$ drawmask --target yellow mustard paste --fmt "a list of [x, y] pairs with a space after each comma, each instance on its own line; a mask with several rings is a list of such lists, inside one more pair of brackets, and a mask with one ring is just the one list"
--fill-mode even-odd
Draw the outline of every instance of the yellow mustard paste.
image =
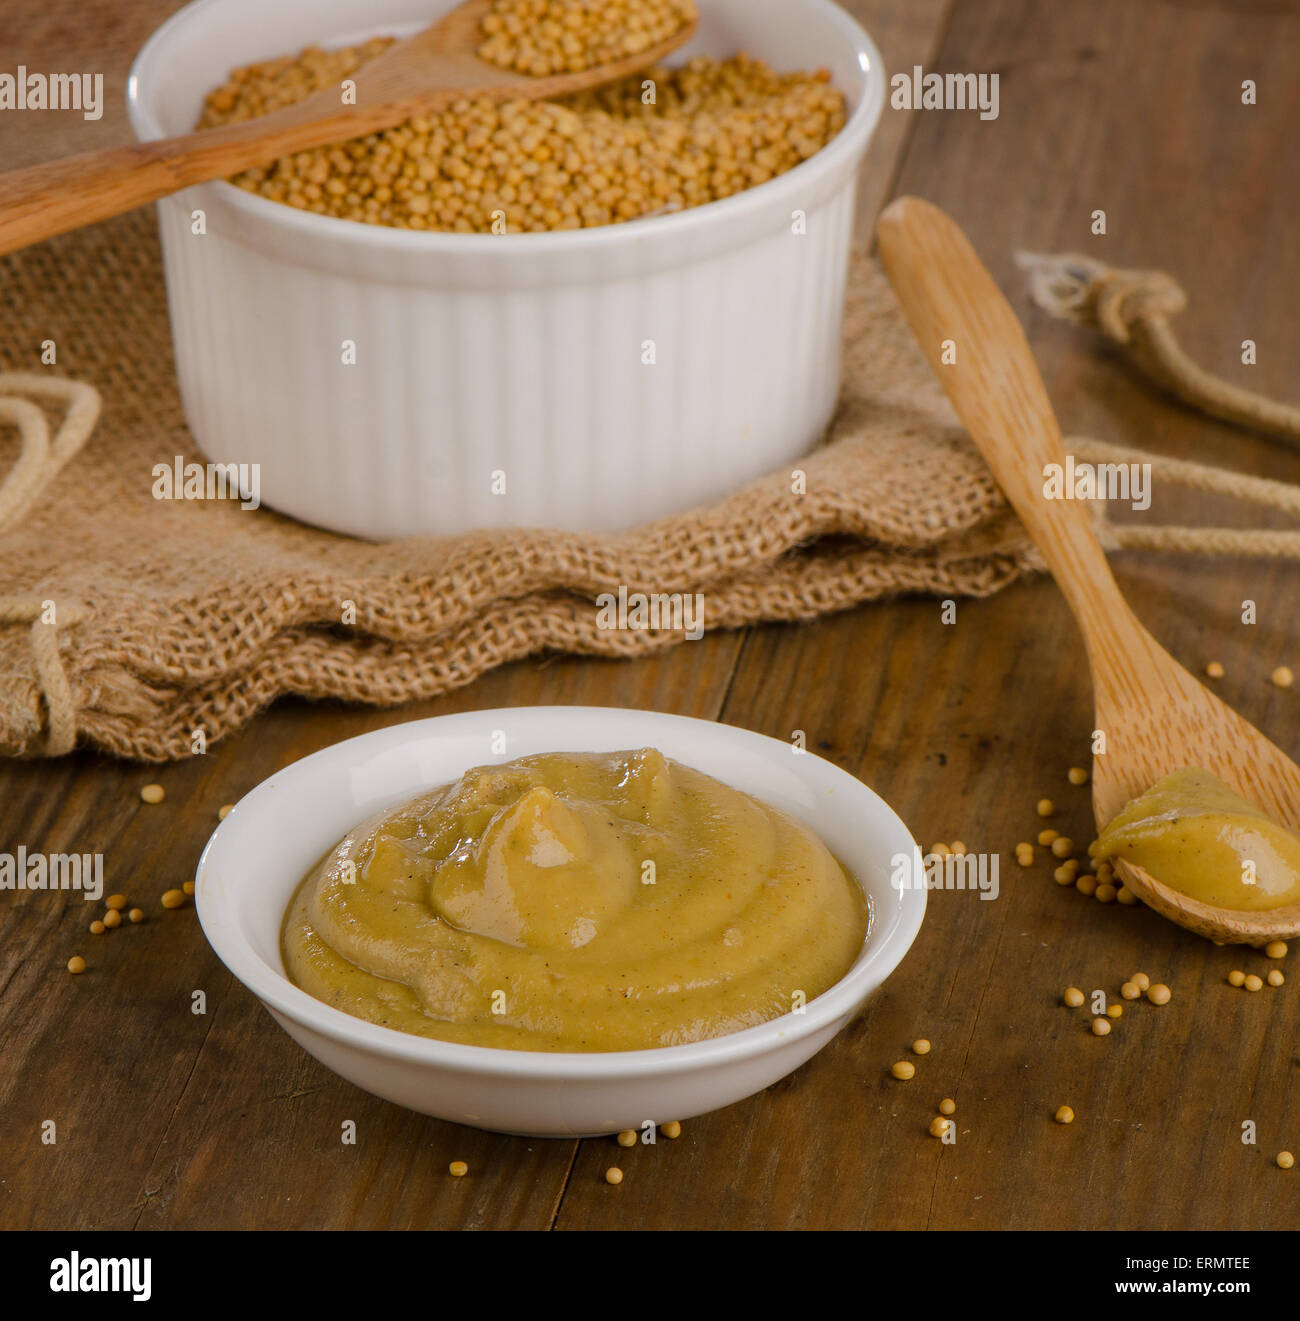
[[1137, 865], [1173, 890], [1211, 905], [1233, 910], [1266, 910], [1300, 899], [1300, 839], [1205, 770], [1186, 769], [1171, 773], [1129, 804], [1108, 824], [1089, 851], [1095, 859], [1122, 859]]
[[636, 752], [540, 755], [477, 770], [355, 828], [301, 884], [287, 909], [282, 935], [283, 961], [292, 980], [310, 994], [354, 1016], [418, 1035], [477, 1045], [544, 1051], [614, 1051], [669, 1046], [730, 1033], [785, 1014], [829, 988], [847, 972], [862, 947], [869, 919], [862, 890], [814, 833], [793, 818], [651, 749]]

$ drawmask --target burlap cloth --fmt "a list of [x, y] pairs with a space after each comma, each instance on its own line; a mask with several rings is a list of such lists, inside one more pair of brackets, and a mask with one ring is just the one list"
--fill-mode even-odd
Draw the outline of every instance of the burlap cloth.
[[[201, 460], [185, 427], [175, 383], [153, 212], [141, 211], [0, 260], [0, 366], [26, 365], [29, 375], [0, 382], [0, 751], [20, 755], [59, 754], [79, 744], [150, 762], [190, 755], [196, 729], [211, 745], [283, 694], [391, 705], [444, 693], [505, 662], [548, 651], [628, 657], [682, 643], [682, 632], [601, 629], [593, 599], [601, 592], [702, 592], [707, 628], [732, 628], [760, 621], [805, 619], [904, 592], [963, 598], [988, 595], [1039, 566], [1036, 555], [915, 347], [882, 273], [863, 252], [855, 255], [847, 310], [844, 396], [826, 444], [805, 461], [806, 494], [794, 494], [788, 469], [752, 484], [720, 504], [611, 537], [508, 530], [441, 540], [364, 543], [223, 501], [155, 501], [150, 469], [181, 454]], [[56, 344], [57, 364], [30, 375], [42, 340]], [[340, 624], [344, 601], [355, 602], [355, 625]]]

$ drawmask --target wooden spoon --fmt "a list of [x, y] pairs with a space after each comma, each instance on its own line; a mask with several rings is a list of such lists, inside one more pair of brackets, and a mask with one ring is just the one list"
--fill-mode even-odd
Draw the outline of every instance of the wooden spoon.
[[637, 54], [574, 73], [532, 78], [479, 60], [475, 52], [483, 40], [480, 24], [492, 0], [469, 0], [426, 29], [395, 44], [355, 72], [356, 104], [343, 105], [340, 87], [328, 87], [298, 103], [251, 120], [174, 137], [79, 155], [0, 175], [0, 255], [66, 231], [99, 221], [198, 183], [225, 178], [282, 157], [394, 127], [416, 116], [436, 113], [457, 99], [546, 99], [577, 92], [627, 76], [660, 61], [694, 35], [696, 22]]
[[[1061, 433], [1021, 325], [963, 233], [944, 212], [924, 201], [904, 196], [888, 206], [877, 223], [881, 259], [922, 348], [967, 429], [1046, 561], [1083, 633], [1093, 680], [1096, 729], [1105, 733], [1106, 751], [1092, 760], [1093, 809], [1099, 827], [1165, 774], [1191, 766], [1206, 769], [1290, 830], [1300, 829], [1300, 767], [1183, 669], [1146, 631], [1121, 595], [1094, 530], [1088, 501], [1047, 499], [1043, 490], [1045, 465], [1065, 463]], [[1215, 941], [1258, 944], [1300, 934], [1300, 903], [1254, 912], [1217, 908], [1178, 893], [1141, 869], [1120, 861], [1117, 868], [1126, 886], [1165, 917]], [[955, 364], [941, 362], [943, 341], [955, 346]]]

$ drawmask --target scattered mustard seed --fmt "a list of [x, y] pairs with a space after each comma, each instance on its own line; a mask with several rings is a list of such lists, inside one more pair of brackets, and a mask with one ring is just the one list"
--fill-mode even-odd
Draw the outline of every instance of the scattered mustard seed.
[[1117, 1002], [1109, 1004], [1105, 1012], [1108, 1017], [1112, 1019], [1119, 1019], [1123, 1013], [1123, 1005]]
[[660, 1130], [664, 1135], [670, 1139], [675, 1139], [679, 1137], [682, 1131], [680, 1122], [676, 1121], [671, 1121], [661, 1126]]
[[1054, 806], [1053, 801], [1047, 798], [1043, 798], [1038, 801], [1036, 805], [1036, 812], [1039, 817], [1047, 817], [1051, 816], [1054, 810]]
[[932, 855], [943, 857], [950, 856], [950, 850], [947, 844], [939, 842], [932, 845], [930, 851]]
[[1069, 1124], [1073, 1122], [1075, 1115], [1071, 1107], [1067, 1105], [1062, 1105], [1056, 1111], [1054, 1117], [1055, 1121], [1059, 1124]]
[[223, 804], [218, 811], [218, 817], [219, 821], [224, 821], [225, 819], [233, 809], [234, 804]]
[[127, 906], [127, 897], [121, 894], [110, 895], [105, 901], [107, 909], [122, 910]]
[[96, 919], [90, 924], [89, 928], [90, 934], [101, 934], [106, 930], [105, 923], [101, 920]]
[[1228, 983], [1235, 987], [1242, 987], [1245, 980], [1245, 973], [1237, 968], [1229, 972], [1227, 978]]
[[1037, 843], [1043, 847], [1049, 847], [1059, 835], [1059, 832], [1051, 828], [1047, 828], [1040, 832], [1037, 837]]
[[1268, 943], [1264, 948], [1264, 952], [1267, 957], [1271, 959], [1280, 959], [1285, 957], [1288, 952], [1288, 946], [1286, 942], [1282, 940], [1275, 940]]
[[110, 929], [114, 929], [121, 925], [122, 919], [121, 912], [115, 909], [111, 909], [106, 912], [102, 921], [105, 928]]
[[605, 1173], [605, 1181], [611, 1185], [619, 1185], [623, 1180], [623, 1171], [618, 1167], [614, 1166], [608, 1168]]
[[1077, 874], [1077, 869], [1071, 869], [1064, 865], [1054, 868], [1053, 877], [1057, 884], [1063, 886], [1073, 885]]
[[1053, 856], [1063, 860], [1074, 853], [1074, 841], [1066, 836], [1059, 836], [1052, 843], [1050, 847]]
[[956, 1103], [954, 1099], [950, 1098], [944, 1098], [939, 1104], [938, 1109], [942, 1115], [949, 1116], [955, 1113]]
[[1109, 904], [1115, 901], [1117, 894], [1117, 888], [1111, 883], [1104, 882], [1098, 884], [1095, 891], [1095, 898], [1100, 902], [1104, 904]]
[[1170, 1001], [1172, 993], [1167, 985], [1160, 983], [1153, 983], [1146, 989], [1146, 998], [1155, 1005], [1164, 1005]]
[[932, 1136], [939, 1137], [943, 1137], [948, 1131], [954, 1122], [950, 1119], [942, 1116], [937, 1116], [930, 1122], [929, 1131]]
[[1091, 1025], [1091, 1030], [1094, 1035], [1099, 1036], [1103, 1036], [1108, 1035], [1111, 1031], [1111, 1023], [1109, 1019], [1103, 1016], [1093, 1017]]
[[1126, 906], [1136, 906], [1141, 902], [1131, 890], [1121, 885], [1117, 890], [1116, 899], [1119, 904]]
[[145, 913], [140, 907], [134, 907], [128, 911], [129, 920], [133, 923], [139, 923], [145, 919]]
[[1080, 786], [1088, 782], [1089, 775], [1087, 770], [1081, 767], [1070, 767], [1067, 773], [1069, 783], [1076, 786]]
[[623, 1130], [617, 1134], [617, 1142], [621, 1147], [628, 1148], [635, 1146], [638, 1140], [636, 1130]]
[[1243, 984], [1245, 989], [1252, 992], [1256, 992], [1262, 989], [1264, 982], [1258, 975], [1252, 974], [1245, 976]]
[[907, 1061], [899, 1061], [892, 1065], [891, 1069], [891, 1073], [894, 1078], [898, 1080], [908, 1080], [914, 1077], [915, 1071], [915, 1066], [911, 1063]]
[[1076, 889], [1081, 893], [1087, 896], [1093, 896], [1096, 891], [1098, 883], [1098, 879], [1090, 874], [1085, 873], [1081, 875], [1076, 879], [1075, 884]]
[[74, 956], [68, 960], [66, 967], [68, 972], [75, 975], [84, 972], [87, 966], [85, 960], [80, 956]]
[[925, 1055], [929, 1053], [931, 1049], [931, 1043], [928, 1039], [920, 1038], [913, 1042], [911, 1048], [916, 1055]]
[[1211, 678], [1216, 679], [1224, 677], [1225, 671], [1224, 667], [1220, 661], [1211, 661], [1206, 665], [1205, 670], [1206, 675]]
[[952, 855], [957, 856], [964, 856], [967, 851], [967, 846], [960, 840], [951, 841], [950, 848]]
[[195, 882], [192, 880], [188, 880], [183, 883], [182, 889], [184, 894], [191, 897], [195, 891]]
[[1271, 681], [1277, 687], [1285, 689], [1290, 688], [1294, 682], [1294, 673], [1288, 666], [1279, 666], [1271, 674]]
[[1066, 1005], [1070, 1007], [1079, 1007], [1083, 1005], [1085, 1000], [1084, 994], [1079, 988], [1071, 986], [1065, 990], [1063, 998]]
[[184, 904], [186, 897], [183, 891], [178, 889], [172, 889], [163, 893], [161, 897], [161, 902], [163, 907], [169, 909], [174, 909], [178, 908]]
[[449, 1173], [452, 1177], [459, 1178], [464, 1177], [468, 1172], [469, 1167], [467, 1163], [461, 1160], [451, 1161], [448, 1168]]
[[1295, 1157], [1290, 1151], [1284, 1150], [1279, 1152], [1276, 1158], [1276, 1165], [1282, 1169], [1289, 1169], [1293, 1167], [1295, 1162]]
[[1285, 980], [1284, 974], [1279, 969], [1272, 969], [1267, 973], [1266, 978], [1269, 985], [1275, 987], [1283, 985]]
[[1129, 980], [1140, 987], [1144, 992], [1150, 987], [1151, 983], [1148, 975], [1142, 972], [1138, 972], [1131, 975]]
[[1135, 981], [1128, 981], [1123, 983], [1120, 989], [1120, 993], [1123, 999], [1132, 1001], [1141, 997], [1142, 989]]
[[147, 804], [157, 804], [162, 802], [165, 796], [165, 790], [160, 784], [152, 783], [142, 787], [140, 791], [140, 799]]

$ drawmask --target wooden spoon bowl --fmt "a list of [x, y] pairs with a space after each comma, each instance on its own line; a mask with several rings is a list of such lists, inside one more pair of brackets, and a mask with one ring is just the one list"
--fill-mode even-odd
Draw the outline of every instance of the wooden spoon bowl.
[[[1300, 834], [1300, 767], [1177, 663], [1142, 626], [1121, 594], [1096, 535], [1088, 500], [1047, 499], [1044, 490], [1045, 467], [1066, 462], [1061, 433], [1020, 322], [962, 232], [948, 216], [929, 203], [905, 196], [887, 207], [878, 224], [879, 254], [919, 342], [960, 417], [1046, 561], [1083, 633], [1094, 686], [1095, 728], [1106, 740], [1092, 762], [1093, 809], [1099, 828], [1164, 775], [1189, 767], [1204, 768], [1288, 828]], [[1220, 943], [1261, 943], [1300, 934], [1300, 903], [1259, 911], [1226, 910], [1191, 899], [1134, 866], [1119, 861], [1116, 871], [1136, 896], [1174, 922]], [[956, 362], [943, 362], [945, 340], [954, 345]]]
[[0, 255], [66, 231], [99, 221], [198, 183], [225, 178], [285, 156], [395, 127], [414, 117], [438, 113], [459, 99], [536, 100], [571, 94], [628, 76], [660, 61], [695, 35], [697, 23], [693, 21], [670, 37], [634, 55], [574, 73], [534, 78], [481, 61], [476, 52], [483, 39], [480, 25], [492, 0], [469, 0], [427, 28], [394, 44], [355, 73], [355, 104], [343, 104], [340, 87], [328, 87], [295, 104], [253, 119], [174, 137], [79, 155], [0, 175]]

